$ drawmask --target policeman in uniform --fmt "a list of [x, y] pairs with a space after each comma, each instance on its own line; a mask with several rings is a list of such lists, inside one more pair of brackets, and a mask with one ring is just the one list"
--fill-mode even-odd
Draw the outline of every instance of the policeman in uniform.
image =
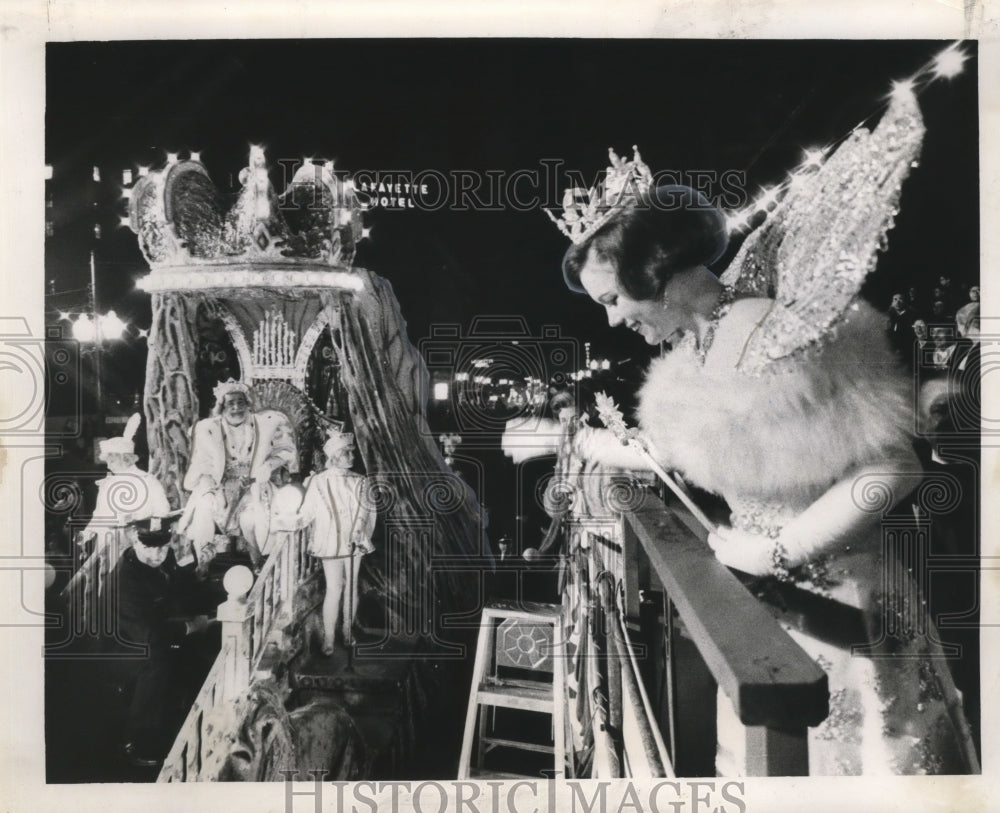
[[105, 589], [117, 590], [117, 597], [105, 597], [105, 606], [116, 607], [114, 630], [107, 649], [121, 656], [113, 660], [119, 683], [135, 682], [125, 730], [125, 752], [134, 764], [152, 767], [163, 760], [175, 732], [175, 713], [182, 711], [204, 678], [219, 648], [217, 625], [209, 617], [225, 598], [219, 589], [196, 578], [194, 564], [184, 568], [178, 565], [170, 545], [172, 533], [155, 518], [133, 523], [129, 526], [134, 536], [132, 546], [123, 553]]

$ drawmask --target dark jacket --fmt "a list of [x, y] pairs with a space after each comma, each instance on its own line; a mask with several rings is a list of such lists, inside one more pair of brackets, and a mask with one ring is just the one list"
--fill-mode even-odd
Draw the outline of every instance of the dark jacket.
[[218, 597], [213, 595], [196, 580], [193, 567], [179, 567], [171, 550], [161, 567], [151, 567], [140, 562], [133, 549], [129, 548], [120, 558], [108, 583], [109, 589], [117, 591], [114, 617], [116, 621], [111, 649], [135, 650], [137, 645], [148, 645], [151, 657], [160, 654], [184, 640], [186, 632], [185, 621], [198, 614], [214, 612], [218, 604]]

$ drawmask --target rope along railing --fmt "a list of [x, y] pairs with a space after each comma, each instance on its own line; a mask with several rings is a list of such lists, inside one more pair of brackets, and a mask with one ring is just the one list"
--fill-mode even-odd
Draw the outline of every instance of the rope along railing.
[[[692, 675], [702, 675], [702, 684], [715, 682], [743, 725], [745, 764], [738, 766], [743, 775], [804, 775], [808, 773], [807, 727], [819, 724], [828, 714], [827, 677], [820, 667], [790, 638], [773, 617], [717, 559], [702, 538], [702, 528], [681, 505], [668, 507], [648, 493], [639, 504], [611, 519], [575, 518], [566, 522], [568, 560], [563, 599], [568, 618], [570, 650], [594, 662], [581, 669], [568, 668], [567, 702], [577, 706], [574, 749], [585, 758], [581, 770], [599, 778], [686, 775], [712, 773], [715, 741], [693, 743], [692, 730], [706, 740], [714, 729], [713, 696], [706, 705], [704, 684], [697, 702], [691, 702]], [[580, 732], [595, 719], [607, 729], [588, 736]], [[684, 680], [678, 680], [678, 658], [684, 658]], [[693, 764], [700, 749], [701, 766]]]

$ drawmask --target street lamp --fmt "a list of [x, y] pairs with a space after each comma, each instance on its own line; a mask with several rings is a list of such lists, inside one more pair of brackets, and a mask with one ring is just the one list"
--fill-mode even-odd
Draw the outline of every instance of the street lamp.
[[112, 341], [122, 339], [127, 326], [117, 315], [113, 309], [106, 314], [80, 314], [72, 324], [72, 333], [74, 338], [82, 344], [93, 345], [95, 364], [95, 374], [98, 411], [102, 408], [103, 402], [101, 355], [104, 341]]
[[128, 325], [117, 316], [116, 311], [112, 310], [105, 314], [92, 317], [88, 314], [82, 314], [73, 322], [72, 331], [74, 338], [83, 343], [92, 344], [99, 344], [103, 341], [121, 339]]
[[97, 411], [103, 408], [103, 393], [101, 359], [104, 340], [112, 341], [122, 339], [129, 326], [112, 309], [106, 314], [97, 314], [95, 254], [90, 251], [90, 312], [80, 314], [72, 324], [72, 335], [82, 344], [93, 345], [95, 364]]

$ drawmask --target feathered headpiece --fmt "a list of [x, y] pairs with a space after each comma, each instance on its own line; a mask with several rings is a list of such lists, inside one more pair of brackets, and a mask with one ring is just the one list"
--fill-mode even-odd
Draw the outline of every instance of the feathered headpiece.
[[122, 436], [102, 440], [99, 445], [99, 458], [101, 462], [106, 462], [109, 455], [114, 454], [134, 454], [134, 437], [141, 422], [141, 417], [140, 413], [135, 413], [128, 419]]

